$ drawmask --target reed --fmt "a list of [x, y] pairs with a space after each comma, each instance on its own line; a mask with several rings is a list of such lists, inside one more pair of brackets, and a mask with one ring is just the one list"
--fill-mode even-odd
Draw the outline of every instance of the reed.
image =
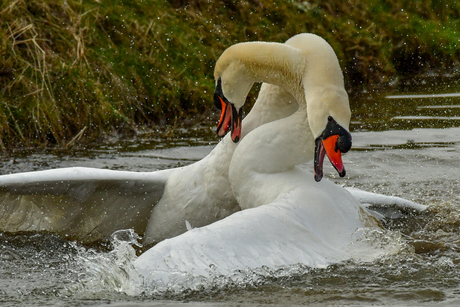
[[221, 0], [217, 1], [179, 0], [162, 1], [122, 0], [108, 1], [86, 0], [5, 0], [0, 5], [0, 147], [4, 153], [15, 147], [68, 147], [103, 139], [110, 134], [136, 134], [140, 127], [157, 127], [176, 126], [179, 118], [202, 120], [212, 115], [213, 66], [220, 53], [227, 47], [237, 42], [259, 40], [283, 42], [296, 33], [309, 32], [319, 34], [329, 41], [336, 51], [345, 74], [348, 91], [355, 92], [387, 84], [402, 76], [413, 76], [424, 72], [458, 73], [460, 50], [458, 36], [460, 32], [460, 5], [454, 0], [422, 0], [318, 1], [263, 1], [257, 0], [239, 1]]

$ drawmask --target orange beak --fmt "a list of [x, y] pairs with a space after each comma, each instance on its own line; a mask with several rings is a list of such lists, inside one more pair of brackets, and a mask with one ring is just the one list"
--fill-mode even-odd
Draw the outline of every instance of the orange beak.
[[231, 118], [232, 114], [231, 110], [230, 103], [226, 103], [219, 97], [221, 104], [221, 114], [219, 122], [217, 128], [217, 134], [220, 138], [221, 137], [225, 136], [231, 126]]
[[237, 143], [241, 139], [242, 117], [242, 108], [237, 111], [233, 104], [228, 101], [225, 97], [222, 90], [222, 82], [220, 78], [218, 78], [214, 95], [214, 104], [217, 109], [221, 110], [221, 114], [216, 133], [220, 137], [225, 136], [231, 128], [231, 137], [233, 142]]
[[241, 138], [242, 116], [242, 108], [239, 113], [234, 106], [230, 103], [224, 101], [220, 96], [219, 98], [221, 105], [221, 114], [219, 122], [217, 129], [217, 135], [220, 137], [224, 137], [231, 128], [231, 137], [233, 142], [237, 143]]
[[344, 166], [343, 164], [340, 150], [337, 147], [337, 143], [339, 136], [337, 135], [333, 135], [322, 141], [325, 150], [328, 157], [330, 161], [341, 177], [345, 176]]
[[342, 153], [345, 153], [349, 151], [352, 145], [352, 138], [350, 133], [342, 127], [329, 115], [326, 127], [320, 136], [316, 138], [315, 143], [314, 170], [314, 179], [318, 182], [323, 178], [323, 167], [324, 157], [327, 155], [332, 164], [339, 174], [340, 177], [344, 177], [346, 173], [342, 160]]

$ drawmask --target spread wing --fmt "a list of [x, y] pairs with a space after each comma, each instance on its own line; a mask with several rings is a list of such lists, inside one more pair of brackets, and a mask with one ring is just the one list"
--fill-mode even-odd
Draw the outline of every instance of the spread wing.
[[355, 188], [349, 187], [344, 188], [349, 192], [372, 214], [379, 219], [398, 219], [410, 213], [422, 212], [422, 211], [426, 210], [427, 206], [405, 199], [398, 197], [379, 194], [365, 191]]
[[152, 172], [131, 172], [106, 170], [77, 167], [15, 174], [0, 176], [0, 231], [13, 233], [27, 231], [49, 232], [70, 239], [88, 243], [106, 239], [116, 230], [132, 228], [141, 236], [144, 232], [153, 207], [162, 197], [165, 184], [172, 170]]

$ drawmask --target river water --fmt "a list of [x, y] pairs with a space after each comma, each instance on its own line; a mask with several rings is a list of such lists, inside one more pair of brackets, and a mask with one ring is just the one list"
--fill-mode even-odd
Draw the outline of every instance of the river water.
[[[441, 88], [446, 95], [437, 95], [429, 86], [419, 87], [414, 98], [408, 90], [387, 94], [366, 93], [350, 101], [354, 114], [352, 119], [353, 149], [343, 157], [348, 172], [346, 178], [339, 178], [330, 165], [325, 166], [325, 176], [341, 185], [352, 186], [368, 191], [403, 197], [428, 206], [425, 212], [408, 214], [387, 222], [384, 226], [404, 247], [400, 253], [380, 258], [372, 262], [349, 261], [320, 269], [314, 269], [299, 265], [274, 271], [265, 268], [243, 273], [238, 282], [224, 279], [201, 280], [195, 284], [179, 285], [173, 289], [150, 289], [138, 295], [129, 295], [129, 279], [126, 272], [132, 262], [143, 249], [137, 245], [136, 234], [125, 232], [126, 240], [113, 239], [110, 245], [85, 246], [43, 234], [0, 234], [0, 306], [7, 306], [195, 306], [291, 306], [308, 304], [318, 306], [342, 305], [357, 306], [381, 305], [404, 306], [459, 306], [460, 301], [460, 101], [458, 83]], [[114, 143], [72, 152], [16, 152], [13, 156], [0, 158], [0, 174], [74, 166], [80, 166], [137, 171], [151, 171], [189, 164], [200, 159], [210, 152], [217, 141], [213, 134], [214, 127], [200, 127], [186, 131], [177, 130], [169, 141], [151, 137]]]

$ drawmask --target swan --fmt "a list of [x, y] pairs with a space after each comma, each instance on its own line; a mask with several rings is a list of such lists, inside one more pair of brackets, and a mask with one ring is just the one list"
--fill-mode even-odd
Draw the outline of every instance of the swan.
[[[342, 74], [336, 55], [331, 47], [324, 39], [312, 34], [298, 34], [285, 43], [253, 42], [236, 44], [225, 50], [216, 63], [214, 75], [216, 80], [215, 101], [223, 109], [217, 132], [220, 136], [228, 132], [232, 140], [239, 143], [232, 155], [229, 168], [229, 186], [242, 210], [204, 227], [192, 229], [181, 235], [161, 242], [144, 253], [135, 261], [134, 266], [146, 285], [162, 285], [177, 281], [177, 275], [208, 276], [216, 274], [230, 275], [237, 270], [257, 269], [264, 266], [274, 269], [299, 263], [313, 267], [321, 267], [351, 258], [370, 259], [386, 253], [395, 252], [395, 247], [374, 246], [365, 239], [366, 230], [380, 230], [379, 221], [366, 210], [351, 193], [327, 180], [323, 179], [322, 164], [326, 154], [341, 177], [346, 172], [340, 155], [351, 148], [351, 135], [348, 130], [351, 114]], [[254, 82], [263, 82], [276, 85], [285, 90], [298, 102], [298, 109], [291, 115], [260, 125], [246, 134], [241, 119], [241, 111], [248, 93]], [[310, 160], [314, 160], [313, 173], [301, 166]]]
[[[241, 122], [241, 108], [233, 115], [234, 106], [220, 99], [232, 98], [232, 94], [227, 94], [229, 78], [221, 78], [221, 91], [225, 91], [227, 97], [216, 91], [214, 101], [218, 108], [223, 109], [217, 132], [219, 136], [224, 136], [208, 156], [189, 166], [153, 172], [137, 172], [117, 171], [78, 167], [13, 174], [0, 176], [0, 231], [8, 232], [39, 231], [57, 234], [64, 238], [87, 243], [108, 239], [113, 232], [121, 229], [132, 228], [139, 234], [144, 236], [144, 244], [153, 244], [184, 233], [187, 229], [187, 222], [194, 227], [204, 226], [224, 218], [241, 209], [234, 195], [228, 178], [228, 174], [231, 158], [240, 141], [252, 131], [265, 124], [294, 114], [299, 108], [298, 100], [286, 88], [273, 84], [263, 83], [257, 100], [250, 113]], [[318, 162], [324, 157], [324, 149], [318, 151]], [[318, 180], [321, 173], [320, 167], [323, 163], [318, 163]], [[368, 198], [360, 196], [360, 200], [365, 203]], [[231, 70], [224, 70], [227, 75]], [[230, 130], [230, 135], [224, 135]], [[311, 147], [305, 146], [305, 150]]]
[[[229, 134], [221, 140], [208, 156], [193, 164], [183, 167], [153, 172], [136, 172], [105, 170], [92, 168], [76, 167], [12, 174], [0, 176], [0, 231], [8, 232], [39, 231], [57, 234], [64, 238], [87, 243], [109, 239], [114, 231], [131, 228], [144, 237], [144, 245], [152, 244], [180, 234], [186, 231], [186, 221], [194, 227], [204, 226], [240, 210], [231, 190], [225, 189], [228, 185], [228, 170], [230, 159], [237, 144], [231, 141]], [[293, 97], [277, 85], [263, 84], [254, 107], [244, 120], [244, 134], [265, 123], [291, 115], [297, 110], [298, 106]]]

